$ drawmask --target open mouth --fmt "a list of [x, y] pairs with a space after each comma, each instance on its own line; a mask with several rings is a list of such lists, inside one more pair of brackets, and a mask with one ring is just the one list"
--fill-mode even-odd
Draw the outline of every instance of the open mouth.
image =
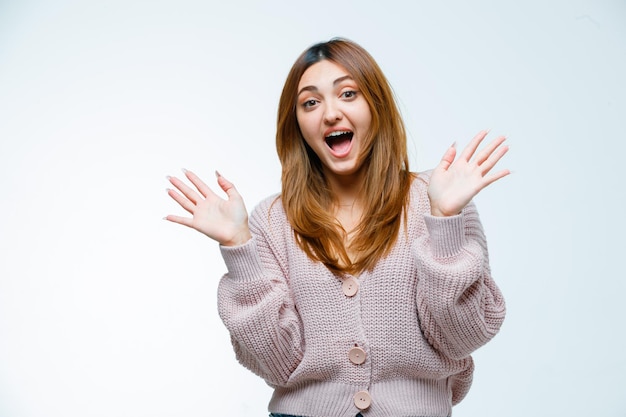
[[327, 146], [333, 151], [338, 153], [342, 153], [347, 151], [350, 147], [351, 142], [353, 137], [353, 132], [349, 131], [335, 131], [326, 136], [325, 139]]

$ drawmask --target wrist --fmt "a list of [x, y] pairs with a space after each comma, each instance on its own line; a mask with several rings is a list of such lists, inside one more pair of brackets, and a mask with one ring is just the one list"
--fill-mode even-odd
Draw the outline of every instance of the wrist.
[[238, 246], [242, 245], [248, 242], [252, 237], [251, 233], [250, 233], [249, 229], [245, 229], [247, 230], [242, 231], [236, 235], [231, 239], [221, 242], [219, 243], [223, 246], [231, 247]]
[[445, 211], [435, 206], [431, 206], [431, 215], [435, 217], [449, 217], [458, 215], [462, 212], [460, 211]]

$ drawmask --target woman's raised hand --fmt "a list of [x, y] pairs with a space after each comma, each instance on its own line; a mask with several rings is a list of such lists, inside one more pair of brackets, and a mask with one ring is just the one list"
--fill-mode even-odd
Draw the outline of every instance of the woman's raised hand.
[[431, 214], [435, 216], [449, 216], [459, 214], [462, 210], [481, 190], [495, 181], [509, 175], [510, 171], [506, 169], [491, 174], [491, 171], [499, 160], [505, 155], [509, 148], [502, 143], [507, 139], [503, 135], [494, 140], [474, 156], [478, 147], [489, 131], [481, 131], [472, 140], [455, 161], [457, 151], [455, 145], [451, 146], [445, 153], [439, 165], [433, 170], [428, 190], [431, 207]]
[[172, 189], [167, 189], [167, 193], [184, 209], [191, 214], [192, 218], [170, 215], [166, 216], [165, 219], [194, 229], [204, 234], [225, 246], [235, 246], [247, 242], [251, 237], [248, 225], [248, 214], [243, 199], [232, 184], [216, 172], [218, 185], [228, 195], [226, 200], [218, 196], [196, 175], [190, 171], [184, 170], [185, 175], [197, 189], [191, 188], [178, 178], [168, 177], [169, 182], [179, 191]]

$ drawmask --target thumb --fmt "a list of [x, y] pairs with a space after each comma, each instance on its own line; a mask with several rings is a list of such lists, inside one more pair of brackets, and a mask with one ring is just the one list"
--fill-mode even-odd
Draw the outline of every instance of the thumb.
[[454, 161], [454, 160], [456, 156], [456, 142], [455, 142], [447, 149], [442, 158], [439, 164], [439, 168], [444, 169], [442, 170], [447, 170]]
[[216, 174], [218, 184], [223, 191], [228, 195], [229, 199], [233, 198], [234, 197], [240, 197], [240, 196], [234, 185], [220, 174], [218, 171], [215, 171], [215, 176]]

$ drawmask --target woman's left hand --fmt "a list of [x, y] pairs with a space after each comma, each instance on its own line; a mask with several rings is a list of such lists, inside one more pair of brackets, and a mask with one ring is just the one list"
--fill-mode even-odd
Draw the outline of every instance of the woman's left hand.
[[472, 140], [461, 153], [459, 158], [455, 160], [457, 151], [454, 144], [447, 150], [438, 166], [433, 170], [428, 190], [431, 207], [431, 214], [435, 216], [450, 216], [459, 214], [466, 205], [484, 188], [497, 180], [511, 174], [507, 168], [494, 174], [489, 173], [508, 150], [508, 146], [502, 145], [506, 138], [501, 135], [474, 156], [478, 147], [489, 131], [481, 131]]

